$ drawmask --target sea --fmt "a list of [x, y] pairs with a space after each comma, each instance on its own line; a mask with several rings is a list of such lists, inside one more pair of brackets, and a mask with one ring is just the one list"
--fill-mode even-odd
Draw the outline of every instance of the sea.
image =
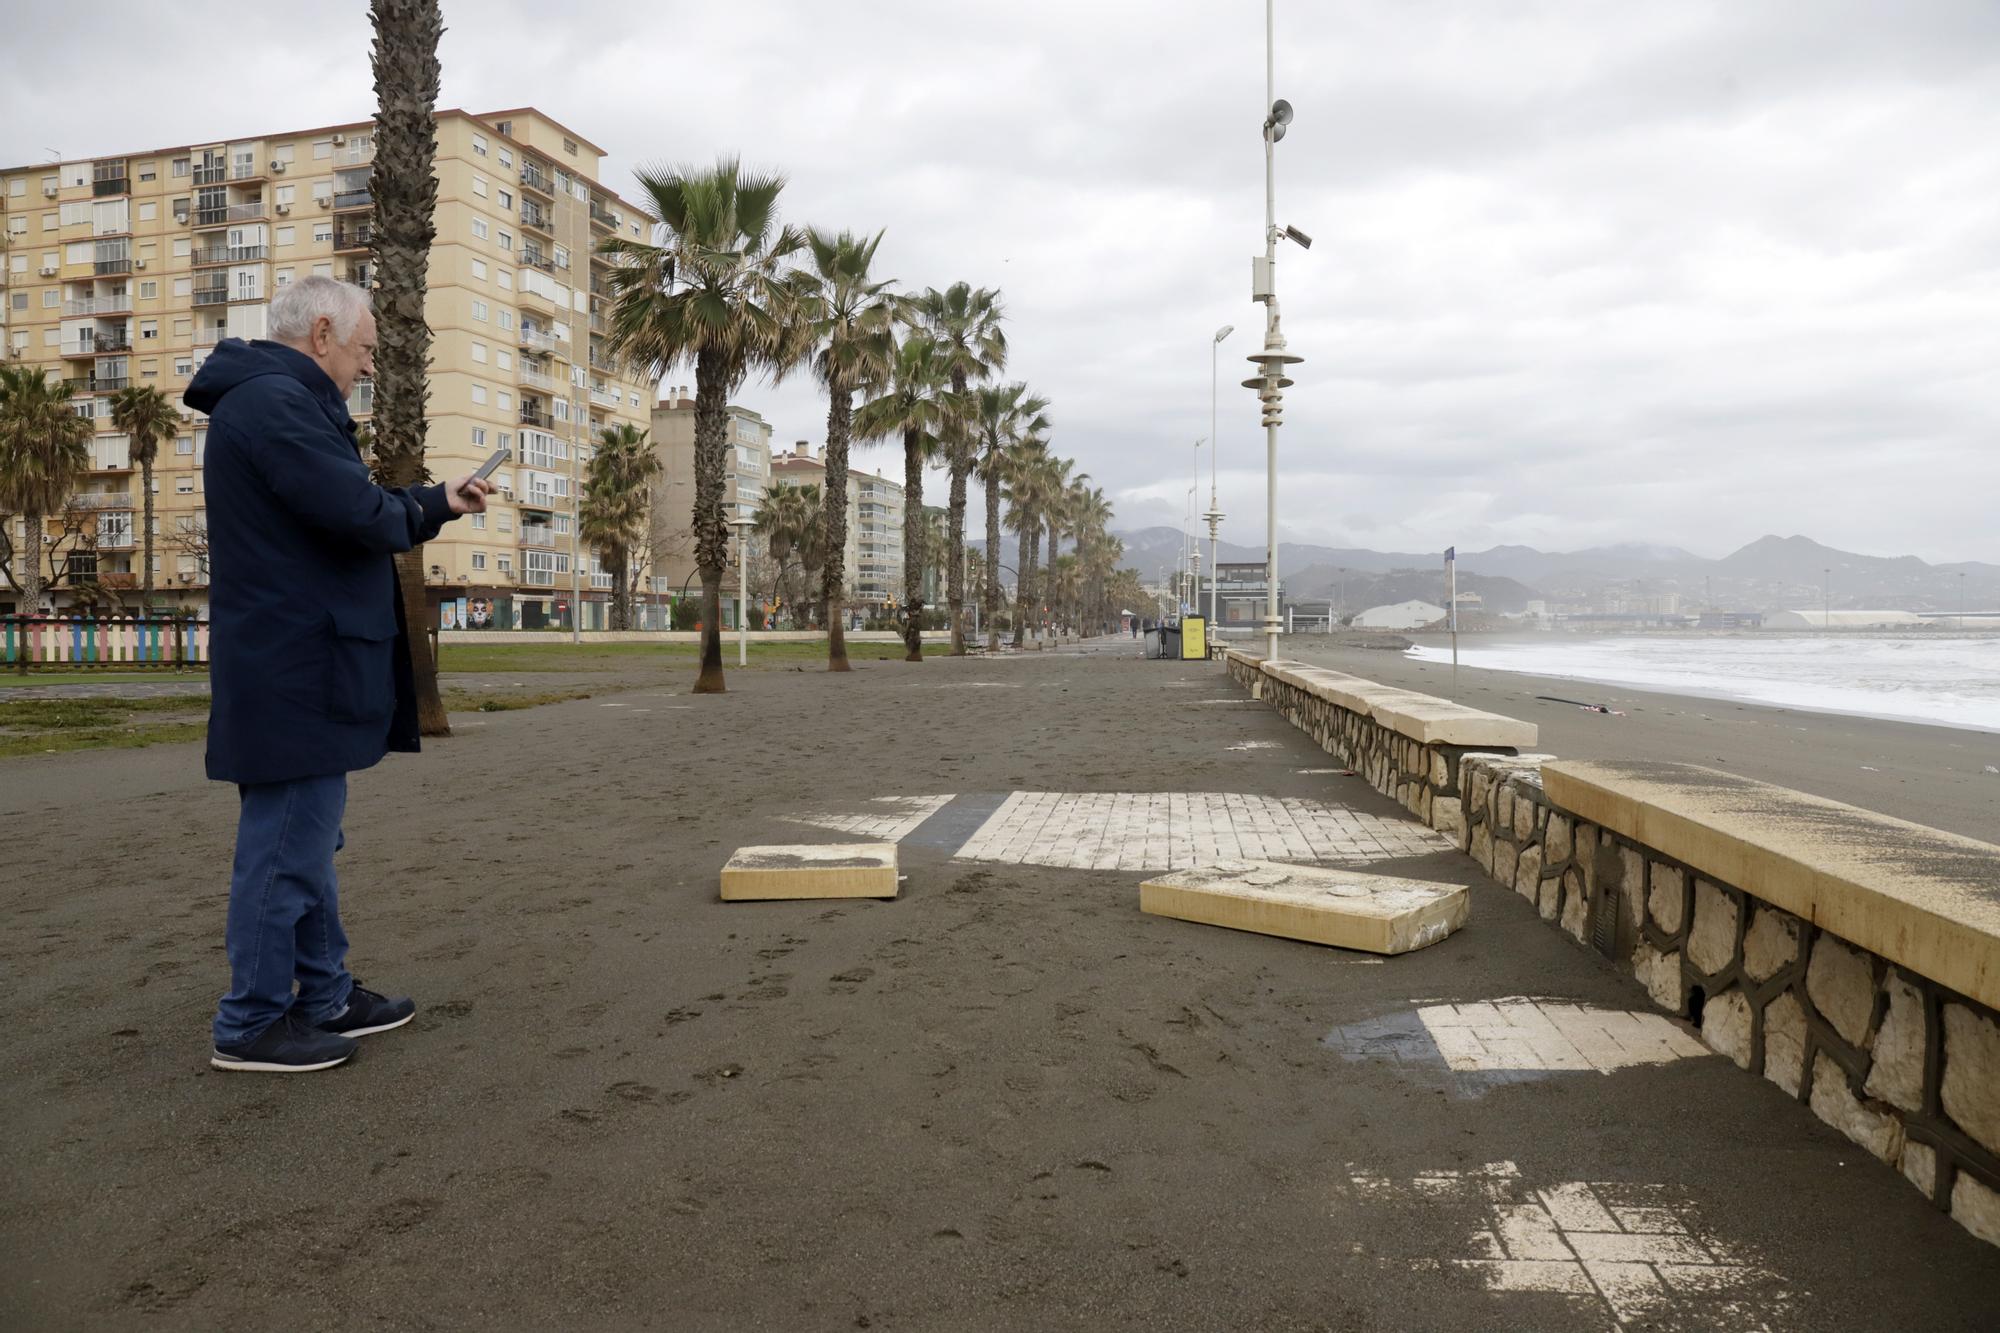
[[[2000, 732], [2000, 636], [1750, 635], [1639, 635], [1584, 638], [1553, 634], [1528, 639], [1462, 640], [1458, 660], [1464, 666], [1623, 685], [1817, 711], [1844, 713]], [[1450, 646], [1431, 643], [1410, 648], [1409, 656], [1422, 661], [1450, 663]]]

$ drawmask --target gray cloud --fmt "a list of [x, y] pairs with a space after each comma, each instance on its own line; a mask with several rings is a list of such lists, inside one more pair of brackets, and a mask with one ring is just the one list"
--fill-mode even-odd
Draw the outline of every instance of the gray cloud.
[[[1804, 531], [1852, 550], [2000, 559], [1990, 520], [2000, 346], [2000, 9], [1985, 0], [1689, 0], [1661, 7], [1544, 0], [1497, 6], [1451, 0], [1279, 4], [1279, 90], [1300, 112], [1280, 150], [1279, 215], [1315, 234], [1314, 249], [1280, 256], [1287, 337], [1303, 356], [1281, 434], [1281, 530], [1287, 538], [1412, 549], [1518, 541], [1554, 548], [1641, 538], [1718, 554], [1767, 530]], [[1231, 540], [1262, 540], [1263, 439], [1244, 379], [1262, 313], [1247, 300], [1249, 256], [1261, 247], [1262, 7], [1251, 2], [860, 4], [841, 9], [772, 0], [674, 8], [645, 25], [596, 0], [551, 9], [501, 0], [447, 7], [445, 102], [477, 109], [535, 103], [609, 149], [609, 183], [627, 192], [636, 163], [704, 161], [725, 150], [790, 174], [789, 216], [835, 227], [888, 228], [881, 263], [910, 287], [967, 279], [1005, 289], [1017, 375], [1055, 398], [1056, 444], [1116, 496], [1123, 523], [1170, 522], [1185, 509], [1195, 438], [1209, 434], [1208, 335], [1235, 323], [1221, 357], [1221, 487]], [[133, 125], [160, 144], [365, 116], [372, 104], [364, 7], [274, 3], [232, 16], [224, 66], [213, 29], [138, 3], [97, 9], [119, 41], [86, 42], [53, 16], [13, 19], [0, 61], [0, 161], [133, 149]], [[825, 408], [804, 378], [744, 391], [787, 439], [820, 438]], [[94, 97], [74, 98], [77, 63], [90, 65]], [[147, 83], [168, 68], [214, 74]]]

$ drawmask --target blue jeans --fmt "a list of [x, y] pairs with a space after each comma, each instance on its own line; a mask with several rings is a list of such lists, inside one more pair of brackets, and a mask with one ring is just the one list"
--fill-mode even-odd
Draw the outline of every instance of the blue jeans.
[[315, 1023], [332, 1017], [344, 1009], [354, 982], [343, 964], [349, 943], [339, 921], [334, 855], [345, 844], [341, 828], [348, 788], [345, 774], [239, 787], [241, 804], [225, 939], [233, 980], [213, 1022], [214, 1043], [228, 1046], [251, 1039], [297, 1004], [302, 1015]]

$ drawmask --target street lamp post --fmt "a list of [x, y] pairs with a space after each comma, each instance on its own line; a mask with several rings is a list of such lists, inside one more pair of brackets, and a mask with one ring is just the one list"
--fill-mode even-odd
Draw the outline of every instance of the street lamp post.
[[1189, 603], [1183, 614], [1200, 616], [1199, 580], [1199, 544], [1198, 531], [1195, 526], [1195, 507], [1198, 488], [1198, 452], [1202, 442], [1198, 440], [1196, 444], [1195, 484], [1191, 485], [1188, 496], [1189, 550], [1189, 576], [1187, 590]]
[[1209, 605], [1209, 620], [1211, 635], [1218, 620], [1219, 570], [1219, 524], [1225, 515], [1219, 510], [1217, 483], [1219, 440], [1217, 420], [1217, 360], [1220, 343], [1233, 332], [1233, 326], [1225, 325], [1213, 335], [1211, 346], [1211, 435], [1209, 439], [1211, 454], [1211, 501], [1208, 511], [1203, 516], [1207, 522], [1211, 541], [1211, 579]]
[[739, 588], [738, 622], [739, 653], [739, 667], [747, 666], [748, 601], [748, 563], [747, 542], [750, 531], [755, 525], [756, 519], [743, 517], [739, 515], [729, 522], [738, 530]]
[[1830, 632], [1831, 628], [1830, 609], [1830, 567], [1823, 568], [1823, 630]]
[[1277, 659], [1280, 628], [1277, 574], [1277, 433], [1282, 413], [1282, 390], [1294, 384], [1284, 370], [1304, 358], [1286, 351], [1275, 284], [1276, 246], [1281, 234], [1307, 249], [1311, 238], [1294, 227], [1279, 228], [1275, 220], [1275, 143], [1283, 136], [1294, 114], [1289, 102], [1275, 98], [1273, 0], [1266, 0], [1267, 111], [1262, 131], [1265, 148], [1266, 244], [1263, 256], [1253, 259], [1253, 298], [1266, 306], [1266, 330], [1263, 348], [1247, 358], [1259, 366], [1259, 373], [1242, 383], [1258, 391], [1267, 438], [1267, 605], [1264, 620], [1267, 659]]

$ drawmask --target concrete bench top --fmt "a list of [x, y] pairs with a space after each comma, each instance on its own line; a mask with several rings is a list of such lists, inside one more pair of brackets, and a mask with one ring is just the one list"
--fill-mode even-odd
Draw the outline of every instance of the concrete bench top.
[[1261, 670], [1267, 675], [1366, 717], [1418, 743], [1531, 750], [1539, 742], [1537, 725], [1478, 710], [1449, 701], [1297, 661], [1278, 659], [1261, 663]]
[[2000, 1007], [2000, 847], [1802, 793], [1691, 764], [1555, 760], [1541, 767], [1545, 791], [1554, 804], [1814, 923], [1836, 935], [1987, 1005]]

